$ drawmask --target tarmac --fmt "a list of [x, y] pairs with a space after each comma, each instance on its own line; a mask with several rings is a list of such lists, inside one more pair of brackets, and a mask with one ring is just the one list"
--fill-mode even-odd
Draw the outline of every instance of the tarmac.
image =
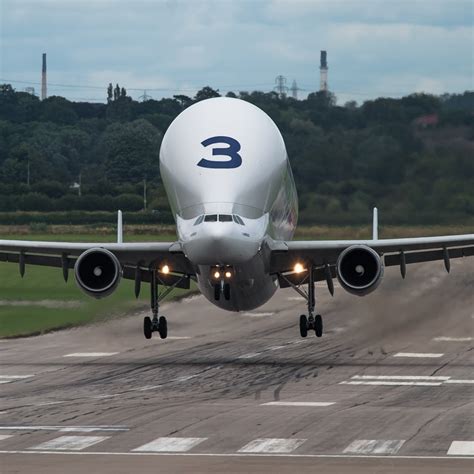
[[334, 299], [323, 285], [317, 285], [317, 306], [324, 319], [325, 333], [322, 338], [299, 336], [298, 319], [305, 310], [305, 301], [291, 289], [279, 290], [269, 303], [255, 311], [233, 314], [218, 309], [199, 295], [163, 305], [162, 311], [168, 318], [169, 339], [144, 340], [141, 323], [147, 312], [35, 337], [0, 340], [0, 470], [2, 474], [21, 473], [227, 473], [472, 473], [474, 469], [474, 258], [453, 261], [450, 275], [446, 273], [442, 261], [410, 267], [404, 281], [397, 268], [388, 268], [379, 290], [365, 297], [351, 296], [337, 285]]

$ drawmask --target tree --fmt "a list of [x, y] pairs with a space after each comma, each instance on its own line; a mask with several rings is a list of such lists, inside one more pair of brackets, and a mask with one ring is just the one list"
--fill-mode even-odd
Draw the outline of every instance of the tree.
[[112, 83], [109, 83], [107, 90], [107, 103], [110, 103], [113, 99], [113, 88]]
[[114, 87], [114, 99], [115, 101], [119, 99], [120, 95], [120, 88], [117, 82], [115, 89]]
[[209, 86], [206, 86], [197, 92], [194, 99], [197, 101], [199, 101], [207, 99], [216, 97], [220, 97], [219, 91], [213, 89]]

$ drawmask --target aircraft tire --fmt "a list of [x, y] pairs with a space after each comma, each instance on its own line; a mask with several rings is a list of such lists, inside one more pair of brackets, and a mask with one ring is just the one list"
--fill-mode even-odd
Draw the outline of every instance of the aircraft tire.
[[164, 316], [160, 316], [158, 326], [158, 332], [160, 336], [161, 339], [166, 339], [167, 337], [167, 321], [165, 317]]
[[231, 284], [227, 283], [224, 286], [224, 297], [226, 301], [230, 300], [230, 296], [231, 292], [230, 285]]
[[316, 315], [315, 318], [314, 325], [315, 333], [317, 337], [321, 337], [323, 333], [323, 321], [321, 315]]
[[308, 331], [308, 320], [305, 314], [300, 316], [300, 321], [299, 325], [300, 329], [300, 334], [303, 338], [307, 337]]
[[147, 316], [147, 317], [144, 318], [144, 326], [143, 324], [144, 334], [146, 339], [151, 339], [152, 335], [152, 323], [151, 318]]

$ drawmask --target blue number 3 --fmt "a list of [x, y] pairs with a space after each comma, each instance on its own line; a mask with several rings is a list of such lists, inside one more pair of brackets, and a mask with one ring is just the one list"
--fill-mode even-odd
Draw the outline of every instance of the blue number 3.
[[242, 159], [239, 153], [241, 146], [239, 142], [231, 137], [223, 136], [215, 136], [207, 139], [200, 143], [205, 147], [219, 143], [219, 144], [223, 143], [228, 145], [228, 148], [213, 148], [212, 153], [213, 156], [227, 156], [231, 159], [223, 161], [213, 161], [202, 158], [197, 165], [198, 166], [206, 168], [223, 169], [238, 168], [242, 163]]

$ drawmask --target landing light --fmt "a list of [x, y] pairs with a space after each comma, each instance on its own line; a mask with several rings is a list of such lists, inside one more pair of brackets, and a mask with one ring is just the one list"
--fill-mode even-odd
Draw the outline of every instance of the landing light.
[[227, 278], [231, 278], [232, 274], [230, 271], [228, 271], [225, 273], [225, 277]]
[[214, 274], [214, 278], [218, 279], [219, 277], [220, 279], [220, 273], [219, 271], [215, 271]]
[[170, 269], [168, 265], [164, 265], [161, 269], [161, 272], [164, 274], [168, 274], [170, 271]]
[[297, 273], [302, 273], [304, 270], [304, 268], [302, 264], [300, 263], [296, 263], [294, 267], [294, 272]]

